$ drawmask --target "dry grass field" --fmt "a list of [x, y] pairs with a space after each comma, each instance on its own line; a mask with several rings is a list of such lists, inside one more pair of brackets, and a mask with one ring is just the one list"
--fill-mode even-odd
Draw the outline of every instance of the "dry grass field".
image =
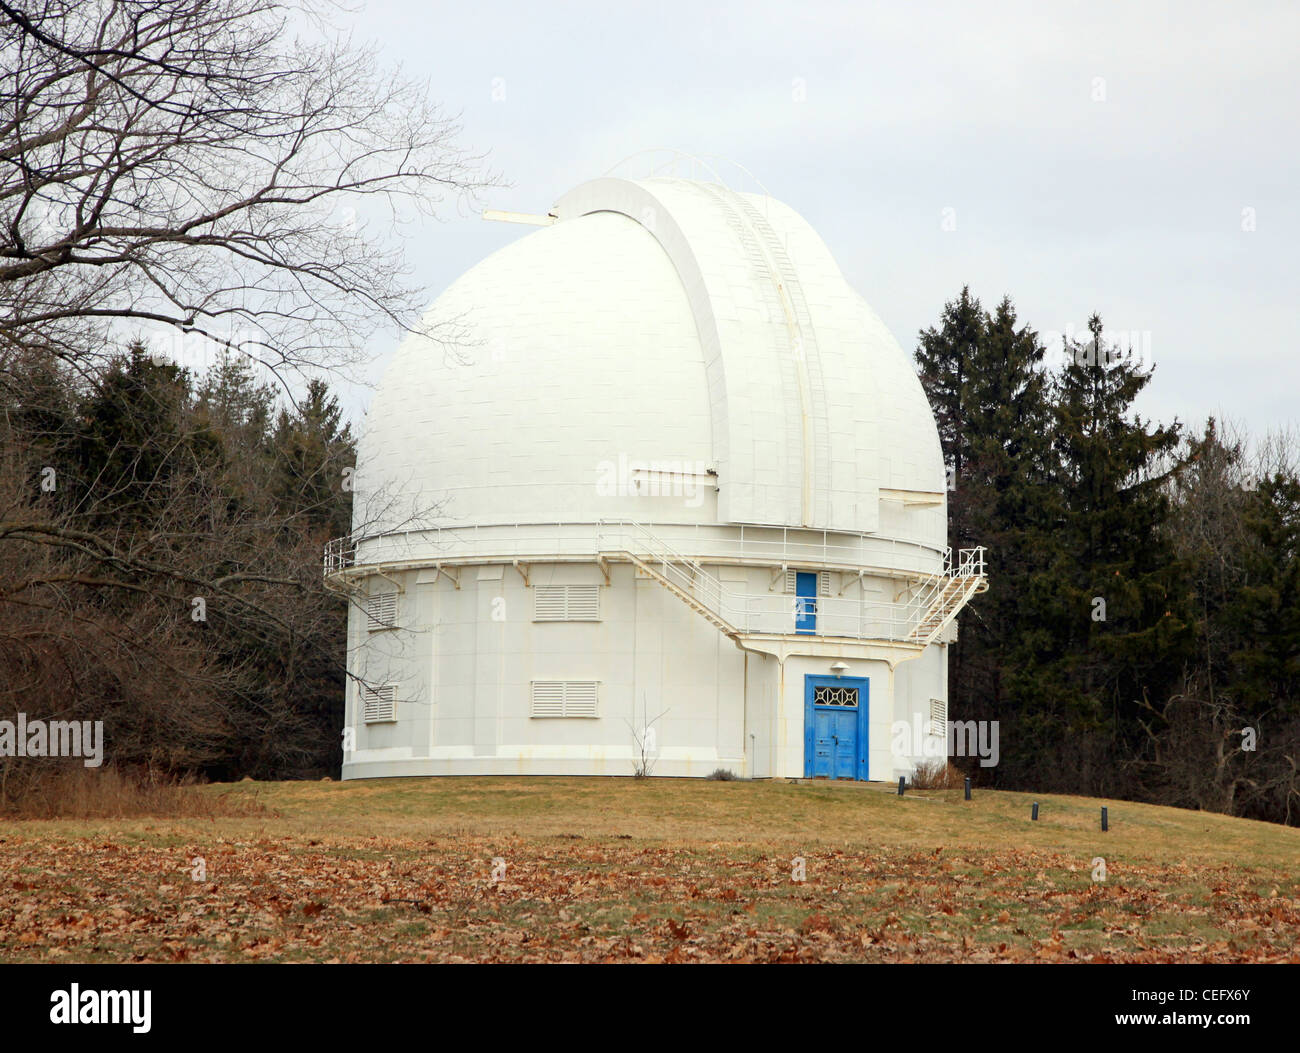
[[[7, 961], [1064, 961], [1300, 961], [1300, 830], [1209, 814], [1095, 799], [982, 792], [966, 803], [959, 791], [911, 791], [904, 797], [861, 785], [544, 778], [461, 779], [213, 785], [194, 791], [213, 798], [196, 817], [0, 822], [0, 959]], [[1110, 832], [1098, 829], [1101, 804], [1110, 806]], [[1105, 881], [1093, 880], [1098, 858], [1105, 861]], [[1028, 818], [1035, 798], [1042, 804], [1039, 822]]]

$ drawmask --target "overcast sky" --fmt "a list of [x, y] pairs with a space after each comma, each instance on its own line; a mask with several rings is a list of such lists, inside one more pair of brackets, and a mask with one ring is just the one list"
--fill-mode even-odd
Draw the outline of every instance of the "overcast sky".
[[[357, 37], [372, 39], [463, 119], [462, 144], [485, 153], [511, 186], [489, 194], [486, 206], [543, 213], [564, 191], [643, 149], [664, 146], [738, 161], [817, 229], [845, 273], [908, 350], [965, 282], [990, 306], [1009, 292], [1025, 322], [1044, 332], [1079, 330], [1095, 309], [1111, 331], [1139, 332], [1157, 368], [1142, 413], [1197, 422], [1209, 414], [1233, 417], [1255, 430], [1293, 423], [1300, 381], [1297, 327], [1300, 221], [1300, 3], [774, 4], [446, 3], [370, 0], [355, 20]], [[453, 204], [414, 241], [413, 260], [432, 297], [485, 255], [532, 229], [459, 214]], [[373, 343], [379, 367], [396, 345], [386, 333]], [[736, 190], [753, 186], [722, 172]]]

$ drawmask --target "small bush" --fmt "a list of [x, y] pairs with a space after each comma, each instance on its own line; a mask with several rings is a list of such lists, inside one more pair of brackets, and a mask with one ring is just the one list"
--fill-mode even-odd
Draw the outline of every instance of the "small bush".
[[917, 789], [958, 789], [964, 786], [965, 773], [945, 759], [934, 759], [918, 762], [914, 775], [908, 782], [911, 787]]
[[718, 768], [707, 776], [707, 780], [720, 781], [736, 781], [739, 777], [728, 769]]

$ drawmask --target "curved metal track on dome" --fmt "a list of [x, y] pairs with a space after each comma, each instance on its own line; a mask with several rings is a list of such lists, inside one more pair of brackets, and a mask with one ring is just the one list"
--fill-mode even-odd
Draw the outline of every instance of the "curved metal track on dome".
[[[782, 521], [811, 528], [831, 522], [831, 507], [826, 497], [832, 487], [830, 407], [825, 390], [823, 353], [801, 281], [786, 246], [760, 203], [724, 185], [691, 180], [680, 188], [656, 187], [645, 181], [607, 175], [576, 188], [557, 202], [554, 212], [561, 219], [572, 213], [617, 212], [643, 225], [668, 253], [688, 294], [702, 345], [713, 413], [713, 448], [716, 464], [727, 479], [735, 457], [742, 466], [752, 457], [756, 435], [753, 420], [734, 422], [728, 406], [747, 368], [735, 347], [736, 333], [719, 327], [715, 308], [730, 306], [727, 282], [708, 257], [700, 258], [691, 228], [679, 225], [673, 196], [686, 193], [707, 199], [734, 239], [735, 248], [759, 283], [753, 290], [774, 309], [767, 317], [779, 324], [785, 349], [777, 364], [797, 396], [792, 403], [782, 398], [783, 453], [777, 458], [784, 470], [761, 481], [765, 486], [783, 488], [794, 504]], [[763, 521], [774, 512], [760, 505], [752, 486], [739, 493], [724, 488], [723, 515], [736, 521]]]
[[[725, 181], [713, 164], [718, 162], [732, 166], [754, 183], [764, 197], [772, 198], [772, 194], [757, 176], [744, 165], [732, 159], [719, 155], [699, 155], [670, 147], [656, 147], [638, 151], [628, 155], [603, 173], [605, 177], [615, 176], [617, 170], [639, 158], [665, 154], [672, 155], [666, 160], [656, 165], [652, 164], [641, 178], [651, 178], [666, 174], [676, 177], [675, 166], [686, 162], [702, 167], [720, 185], [734, 192], [740, 192]], [[695, 179], [693, 171], [689, 178]], [[629, 178], [637, 178], [629, 173]]]
[[708, 191], [718, 202], [739, 242], [745, 249], [751, 261], [770, 281], [782, 311], [790, 341], [790, 349], [800, 402], [799, 447], [800, 504], [802, 525], [811, 526], [814, 520], [813, 482], [817, 467], [817, 446], [813, 434], [814, 426], [810, 387], [809, 360], [817, 361], [816, 338], [797, 275], [783, 247], [763, 215], [747, 201], [725, 186], [726, 195], [710, 187]]

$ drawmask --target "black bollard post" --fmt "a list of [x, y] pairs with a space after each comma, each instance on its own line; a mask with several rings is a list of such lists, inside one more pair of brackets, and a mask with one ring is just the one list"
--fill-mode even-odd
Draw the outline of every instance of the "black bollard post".
[[1108, 831], [1108, 809], [1104, 805], [1101, 809], [1101, 830], [1104, 832]]
[[1032, 805], [1031, 819], [1037, 822], [1039, 815], [1039, 803], [1034, 801]]
[[970, 777], [966, 777], [964, 781], [964, 798], [967, 802], [971, 800], [971, 781]]
[[898, 789], [898, 794], [900, 797], [904, 796], [905, 785], [906, 781], [905, 776], [899, 778]]

